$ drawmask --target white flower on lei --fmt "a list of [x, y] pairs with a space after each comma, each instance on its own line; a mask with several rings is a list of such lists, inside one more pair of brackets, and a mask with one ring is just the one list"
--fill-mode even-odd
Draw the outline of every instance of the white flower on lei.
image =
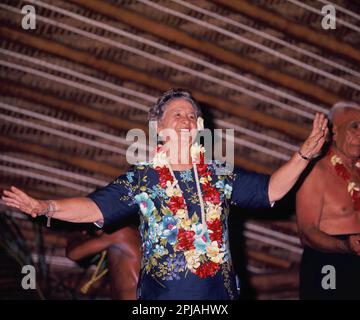
[[184, 209], [179, 209], [178, 211], [177, 209], [176, 216], [181, 219], [185, 219], [187, 216], [187, 211]]
[[215, 263], [219, 264], [223, 262], [224, 253], [221, 253], [219, 248], [218, 245], [217, 241], [212, 241], [210, 245], [207, 246], [206, 250], [206, 254], [211, 261]]
[[163, 167], [167, 165], [168, 163], [168, 161], [167, 156], [165, 151], [158, 151], [160, 152], [156, 152], [155, 156], [153, 158], [153, 165], [155, 168], [158, 167]]
[[333, 155], [331, 158], [331, 162], [334, 167], [336, 164], [342, 164], [341, 158], [336, 155]]
[[349, 193], [351, 194], [349, 195], [353, 195], [353, 191], [355, 191], [359, 192], [360, 190], [356, 183], [353, 182], [349, 182], [348, 187], [348, 189], [347, 187]]
[[[179, 217], [180, 221], [179, 222], [180, 227], [186, 230], [190, 230], [192, 225], [192, 223], [191, 219], [187, 218], [187, 212], [183, 209], [181, 209], [177, 211], [176, 216]], [[183, 213], [184, 217], [182, 215]], [[181, 211], [183, 210], [184, 212]]]
[[200, 146], [197, 142], [193, 144], [190, 149], [190, 152], [192, 160], [197, 163], [200, 161], [200, 152], [204, 153], [205, 152], [205, 148], [201, 145]]
[[204, 119], [202, 117], [198, 117], [197, 120], [197, 129], [200, 130], [204, 130]]
[[200, 257], [201, 253], [200, 253], [196, 250], [187, 250], [189, 251], [184, 251], [184, 255], [187, 263], [188, 268], [193, 271], [195, 271], [200, 265]]
[[211, 176], [206, 176], [208, 177], [201, 177], [199, 181], [200, 181], [201, 184], [205, 184], [210, 181], [212, 180]]
[[207, 221], [212, 221], [219, 218], [220, 219], [221, 214], [222, 210], [221, 205], [217, 204], [216, 205], [212, 203], [207, 201], [206, 204], [208, 209], [207, 210]]
[[181, 196], [181, 191], [169, 181], [167, 181], [166, 186], [166, 195], [171, 198], [171, 197], [176, 196]]

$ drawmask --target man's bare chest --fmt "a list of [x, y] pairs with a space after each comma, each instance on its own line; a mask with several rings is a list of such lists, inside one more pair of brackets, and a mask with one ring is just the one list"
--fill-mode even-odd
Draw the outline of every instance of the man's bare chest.
[[329, 175], [326, 179], [325, 190], [323, 200], [323, 211], [322, 218], [339, 217], [345, 218], [359, 215], [358, 210], [355, 210], [354, 202], [349, 191], [349, 187], [348, 182], [344, 181], [341, 177], [334, 175]]

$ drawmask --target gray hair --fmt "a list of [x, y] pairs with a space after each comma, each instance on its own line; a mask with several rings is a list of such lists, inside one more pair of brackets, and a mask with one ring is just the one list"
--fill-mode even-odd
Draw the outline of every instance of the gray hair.
[[357, 104], [352, 102], [346, 101], [340, 101], [342, 102], [338, 102], [333, 105], [328, 114], [328, 118], [330, 123], [333, 123], [334, 118], [336, 113], [340, 111], [340, 110], [351, 109], [355, 109], [360, 110], [360, 105]]
[[149, 121], [156, 121], [161, 119], [165, 111], [167, 104], [172, 101], [176, 99], [183, 99], [189, 101], [192, 105], [195, 111], [197, 118], [203, 116], [199, 105], [196, 101], [192, 96], [191, 93], [182, 89], [170, 89], [161, 95], [159, 99], [157, 100], [156, 104], [151, 107], [149, 111]]

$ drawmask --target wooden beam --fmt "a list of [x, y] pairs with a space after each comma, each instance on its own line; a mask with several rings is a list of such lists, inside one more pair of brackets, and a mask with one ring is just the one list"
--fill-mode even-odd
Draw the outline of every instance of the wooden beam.
[[[263, 65], [252, 59], [248, 58], [243, 58], [241, 55], [225, 49], [212, 43], [197, 39], [173, 27], [166, 25], [134, 12], [126, 9], [120, 6], [113, 6], [103, 1], [91, 0], [70, 0], [73, 2], [87, 8], [120, 21], [141, 30], [167, 40], [192, 49], [231, 65], [256, 75], [284, 87], [306, 95], [324, 103], [330, 105], [340, 100], [340, 97], [327, 90], [306, 81], [298, 79], [278, 70], [272, 69], [267, 66]], [[242, 3], [242, 1], [232, 1], [235, 3]]]
[[250, 282], [254, 287], [257, 291], [264, 292], [270, 292], [290, 290], [294, 290], [298, 289], [299, 285], [299, 275], [297, 270], [293, 271], [285, 272], [280, 272], [276, 274], [260, 275], [254, 275], [250, 276]]
[[87, 170], [100, 173], [106, 175], [112, 179], [118, 176], [122, 173], [121, 169], [110, 165], [92, 160], [86, 159], [76, 156], [70, 154], [66, 154], [62, 151], [51, 148], [37, 144], [29, 142], [20, 141], [20, 140], [8, 137], [0, 136], [0, 142], [3, 146], [14, 149], [19, 150], [25, 153], [31, 153], [42, 157], [47, 158], [54, 160], [63, 162], [67, 164]]
[[101, 123], [121, 130], [128, 129], [139, 128], [146, 132], [148, 131], [148, 127], [141, 123], [135, 121], [131, 121], [102, 112], [95, 110], [90, 107], [55, 97], [38, 91], [31, 88], [20, 87], [13, 83], [2, 81], [0, 88], [0, 92], [18, 97], [21, 96], [28, 100], [57, 109], [69, 112], [98, 123]]
[[292, 264], [292, 262], [278, 257], [275, 257], [265, 253], [252, 250], [247, 250], [246, 252], [248, 257], [256, 260], [270, 264], [274, 266], [279, 267], [285, 269], [289, 269]]
[[[5, 27], [0, 27], [0, 36], [5, 37], [61, 57], [81, 63], [115, 76], [126, 79], [163, 91], [178, 84], [163, 79], [159, 79], [150, 74], [134, 70], [119, 63], [114, 63], [103, 59], [97, 58], [93, 55], [72, 49], [56, 42], [34, 36], [28, 33], [16, 31]], [[258, 123], [264, 126], [272, 128], [303, 140], [310, 132], [310, 128], [303, 127], [265, 114], [223, 99], [196, 90], [192, 90], [194, 97], [201, 102], [203, 102], [223, 112]]]
[[[245, 0], [240, 1], [226, 0], [211, 0], [214, 2], [225, 6], [233, 10], [235, 10], [252, 18], [260, 21], [280, 31], [305, 41], [317, 47], [319, 47], [332, 52], [336, 54], [340, 54], [357, 62], [358, 64], [360, 61], [360, 51], [347, 43], [341, 42], [334, 38], [323, 33], [317, 32], [307, 27], [297, 24], [274, 13], [273, 13], [268, 9], [263, 9], [256, 5], [251, 4]], [[320, 23], [320, 17], [319, 20], [319, 29], [321, 28]]]
[[272, 174], [275, 170], [265, 165], [260, 164], [262, 163], [257, 163], [253, 161], [245, 159], [245, 158], [239, 156], [235, 156], [235, 162], [234, 160], [235, 166], [237, 166], [243, 168], [247, 170], [253, 171], [266, 174]]

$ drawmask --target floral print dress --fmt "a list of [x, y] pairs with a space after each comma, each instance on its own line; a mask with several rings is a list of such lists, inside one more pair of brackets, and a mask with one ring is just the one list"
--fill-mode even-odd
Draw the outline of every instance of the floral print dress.
[[104, 226], [108, 226], [135, 215], [140, 215], [140, 224], [139, 228], [142, 239], [142, 262], [138, 288], [138, 298], [149, 300], [157, 299], [166, 300], [170, 299], [223, 300], [236, 299], [238, 294], [230, 255], [227, 223], [230, 204], [246, 208], [264, 208], [270, 206], [268, 195], [269, 176], [237, 169], [227, 175], [218, 175], [217, 165], [213, 163], [206, 166], [206, 179], [201, 185], [201, 190], [207, 209], [205, 231], [201, 219], [201, 212], [195, 179], [194, 170], [173, 171], [182, 192], [182, 196], [176, 195], [167, 182], [169, 172], [156, 168], [151, 163], [139, 164], [106, 186], [88, 195], [97, 205], [103, 214]]

